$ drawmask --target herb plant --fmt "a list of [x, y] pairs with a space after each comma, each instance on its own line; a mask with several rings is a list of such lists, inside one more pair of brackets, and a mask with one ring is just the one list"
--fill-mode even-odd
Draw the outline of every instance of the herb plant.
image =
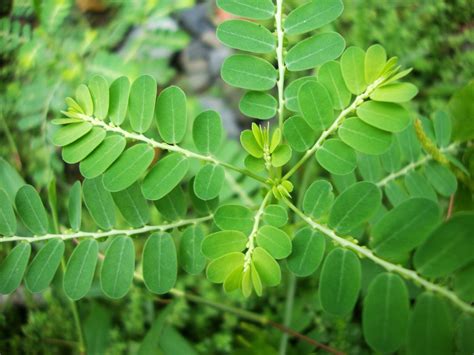
[[[0, 242], [13, 245], [0, 267], [0, 293], [12, 293], [23, 281], [29, 292], [43, 292], [53, 280], [68, 244], [78, 243], [67, 257], [63, 280], [64, 293], [74, 302], [86, 296], [97, 273], [103, 294], [115, 300], [128, 294], [135, 277], [153, 294], [180, 293], [174, 288], [178, 275], [178, 266], [191, 276], [205, 272], [208, 281], [222, 285], [225, 292], [260, 297], [282, 282], [282, 271], [303, 278], [319, 274], [319, 287], [314, 290], [324, 311], [335, 317], [349, 317], [359, 300], [362, 305], [362, 325], [365, 341], [375, 352], [388, 353], [405, 348], [412, 354], [452, 353], [455, 338], [452, 314], [456, 314], [458, 350], [472, 352], [472, 340], [466, 335], [473, 330], [474, 212], [468, 211], [452, 213], [452, 199], [459, 187], [470, 197], [473, 186], [468, 170], [458, 158], [473, 137], [472, 123], [459, 126], [466, 100], [453, 98], [450, 116], [441, 112], [430, 121], [411, 112], [409, 103], [418, 93], [417, 87], [405, 80], [411, 69], [402, 69], [396, 57], [390, 57], [379, 43], [366, 48], [348, 47], [340, 34], [327, 30], [343, 11], [342, 0], [311, 1], [287, 13], [283, 1], [217, 0], [217, 5], [226, 12], [249, 20], [231, 19], [218, 26], [217, 37], [223, 44], [243, 52], [229, 56], [222, 65], [221, 76], [225, 83], [244, 90], [239, 106], [245, 116], [258, 120], [239, 135], [244, 157], [235, 152], [227, 141], [219, 113], [208, 109], [194, 118], [188, 117], [186, 95], [177, 85], [158, 90], [154, 77], [142, 75], [131, 82], [125, 75], [110, 81], [98, 75], [77, 87], [75, 97], [66, 97], [67, 110], [52, 122], [58, 126], [52, 138], [66, 163], [78, 164], [85, 181], [72, 184], [64, 211], [57, 205], [54, 184], [50, 184], [47, 211], [37, 191], [30, 184], [4, 183], [0, 192]], [[99, 230], [88, 231], [81, 229], [81, 219], [86, 214], [91, 216]], [[0, 161], [4, 182], [17, 173], [4, 161]], [[136, 238], [147, 237], [143, 250], [135, 250]], [[445, 220], [446, 201], [451, 197], [449, 212]], [[363, 283], [369, 284], [363, 298], [360, 293]], [[472, 83], [461, 95], [472, 95]], [[160, 214], [150, 207], [151, 200]]]

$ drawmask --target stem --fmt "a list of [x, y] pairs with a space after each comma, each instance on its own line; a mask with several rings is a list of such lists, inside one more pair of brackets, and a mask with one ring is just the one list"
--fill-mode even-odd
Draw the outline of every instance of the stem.
[[[257, 323], [263, 325], [269, 325], [281, 331], [306, 342], [314, 346], [325, 350], [331, 353], [341, 355], [345, 353], [321, 343], [298, 332], [282, 324], [273, 321], [259, 314], [223, 304], [219, 302], [215, 302], [204, 298], [197, 295], [191, 294], [181, 290], [173, 288], [168, 292], [176, 297], [185, 298], [193, 302], [206, 305], [222, 311], [231, 313], [237, 316]], [[135, 277], [140, 280], [143, 281], [142, 275], [136, 273]]]
[[253, 200], [250, 197], [247, 193], [236, 180], [227, 170], [225, 173], [225, 177], [230, 187], [240, 198], [243, 202], [249, 206], [253, 206], [254, 204]]
[[[291, 324], [293, 308], [296, 286], [296, 277], [293, 273], [289, 273], [289, 284], [286, 297], [285, 312], [283, 324], [287, 327]], [[279, 352], [280, 355], [285, 355], [287, 352], [288, 337], [288, 333], [284, 333], [281, 338]]]
[[87, 232], [81, 231], [69, 234], [48, 234], [40, 236], [29, 237], [13, 236], [0, 238], [0, 243], [6, 242], [17, 241], [34, 242], [51, 239], [60, 239], [65, 240], [79, 238], [85, 238], [85, 237], [97, 239], [111, 236], [122, 235], [132, 236], [154, 231], [163, 231], [186, 225], [191, 224], [195, 224], [207, 221], [213, 218], [213, 215], [209, 215], [204, 217], [181, 220], [167, 224], [146, 226], [134, 229], [125, 229], [121, 230], [117, 229], [113, 229], [105, 232]]
[[244, 259], [244, 264], [243, 268], [244, 272], [247, 271], [250, 266], [252, 259], [251, 260], [252, 254], [255, 248], [255, 238], [259, 228], [260, 220], [264, 212], [265, 207], [271, 195], [271, 191], [272, 190], [268, 191], [255, 215], [253, 227], [249, 235], [249, 238], [246, 246], [247, 248]]
[[144, 142], [151, 145], [152, 147], [168, 151], [176, 152], [189, 158], [192, 158], [211, 163], [216, 165], [220, 165], [228, 169], [233, 170], [250, 177], [266, 185], [267, 185], [266, 179], [245, 169], [240, 168], [226, 162], [220, 161], [212, 156], [196, 153], [178, 146], [156, 141], [142, 134], [140, 134], [129, 132], [117, 126], [111, 125], [101, 120], [83, 114], [77, 113], [77, 117], [95, 126], [99, 126], [107, 131], [118, 133], [128, 139]]
[[355, 252], [360, 257], [366, 257], [377, 264], [381, 266], [390, 272], [395, 272], [430, 291], [436, 292], [442, 296], [447, 298], [455, 305], [467, 313], [474, 314], [474, 307], [458, 298], [458, 296], [453, 292], [443, 287], [429, 281], [428, 281], [417, 274], [417, 272], [389, 262], [376, 256], [373, 251], [364, 246], [360, 246], [351, 241], [339, 236], [331, 229], [314, 221], [295, 206], [288, 200], [284, 198], [284, 202], [311, 227], [318, 230], [326, 235], [339, 245]]
[[[380, 181], [376, 184], [378, 187], [382, 187], [388, 184], [389, 182], [407, 174], [411, 171], [427, 163], [434, 158], [430, 155], [426, 155], [417, 161], [409, 164], [403, 168], [396, 172], [392, 173]], [[447, 147], [440, 149], [440, 153], [448, 153], [455, 152], [458, 148], [458, 143], [453, 143]]]
[[303, 164], [320, 148], [325, 141], [327, 137], [336, 132], [339, 127], [347, 116], [365, 101], [370, 95], [385, 79], [383, 76], [367, 87], [366, 91], [355, 98], [351, 105], [344, 109], [338, 116], [331, 126], [322, 133], [316, 142], [311, 149], [307, 151], [299, 161], [287, 172], [283, 178], [285, 180], [290, 178], [299, 168]]
[[275, 27], [276, 25], [277, 43], [276, 52], [278, 67], [279, 77], [277, 82], [278, 96], [278, 124], [281, 131], [283, 127], [284, 105], [284, 85], [285, 73], [286, 69], [283, 57], [284, 53], [284, 49], [283, 45], [284, 39], [284, 32], [282, 26], [282, 14], [283, 0], [276, 0]]

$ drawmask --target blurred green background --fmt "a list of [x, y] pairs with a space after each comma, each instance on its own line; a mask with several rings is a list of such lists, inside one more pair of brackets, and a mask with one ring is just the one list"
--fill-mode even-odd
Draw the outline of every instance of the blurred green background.
[[[228, 16], [216, 9], [213, 1], [173, 0], [52, 0], [14, 1], [2, 0], [0, 7], [0, 155], [17, 169], [25, 180], [43, 191], [54, 175], [60, 190], [64, 190], [80, 176], [76, 166], [65, 165], [49, 138], [53, 129], [49, 121], [60, 116], [60, 110], [65, 108], [64, 98], [73, 94], [75, 87], [95, 74], [100, 74], [111, 80], [124, 74], [133, 79], [141, 74], [152, 74], [161, 86], [177, 84], [183, 87], [191, 101], [190, 111], [209, 106], [221, 112], [229, 135], [234, 138], [241, 128], [250, 123], [238, 113], [237, 104], [241, 93], [223, 84], [219, 77], [220, 63], [231, 52], [219, 44], [214, 35], [215, 26]], [[474, 78], [474, 6], [471, 0], [345, 0], [345, 11], [334, 28], [345, 37], [347, 44], [365, 48], [374, 43], [382, 43], [390, 56], [397, 55], [403, 67], [414, 67], [410, 79], [421, 89], [412, 109], [420, 115], [429, 116], [446, 105], [451, 95]], [[76, 335], [70, 312], [58, 287], [36, 297], [23, 292], [0, 298], [0, 354], [61, 354], [74, 352]], [[277, 354], [282, 336], [280, 332], [243, 321], [233, 315], [177, 299], [169, 309], [173, 330], [168, 336], [170, 344], [189, 342], [198, 353], [209, 354]], [[96, 297], [90, 297], [79, 303], [84, 332], [89, 344], [88, 353], [95, 354], [135, 353], [156, 315], [156, 311], [170, 303], [171, 299], [156, 299], [137, 285], [124, 300], [110, 302], [102, 299], [97, 286]], [[360, 326], [350, 320], [336, 320], [322, 314], [314, 295], [315, 279], [306, 279], [298, 282], [291, 327], [353, 354], [369, 352], [362, 340]], [[182, 275], [178, 282], [178, 287], [189, 289], [211, 300], [227, 303], [276, 318], [283, 313], [288, 282], [259, 299], [225, 299], [220, 287], [209, 283], [203, 278]], [[290, 340], [287, 353], [298, 354], [308, 353], [307, 344]], [[284, 2], [288, 10], [304, 2], [300, 0], [288, 0]]]

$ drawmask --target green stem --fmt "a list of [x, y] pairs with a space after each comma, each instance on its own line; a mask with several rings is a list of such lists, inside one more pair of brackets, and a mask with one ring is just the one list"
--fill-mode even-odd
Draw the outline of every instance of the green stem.
[[323, 233], [335, 242], [341, 246], [349, 249], [355, 252], [360, 257], [365, 257], [377, 264], [381, 266], [389, 272], [395, 272], [407, 279], [408, 279], [430, 291], [437, 293], [448, 299], [459, 308], [467, 313], [474, 314], [474, 307], [458, 298], [456, 294], [450, 290], [429, 281], [421, 277], [417, 272], [389, 262], [375, 255], [373, 251], [364, 246], [360, 246], [349, 240], [339, 236], [331, 229], [326, 226], [316, 222], [306, 215], [288, 200], [284, 198], [284, 201], [288, 206], [292, 210], [311, 227]]
[[179, 146], [156, 141], [142, 134], [128, 132], [120, 127], [108, 124], [103, 121], [90, 116], [78, 113], [77, 117], [96, 126], [103, 128], [104, 130], [117, 133], [128, 139], [144, 142], [155, 148], [178, 153], [187, 157], [196, 159], [225, 167], [226, 168], [248, 176], [268, 186], [268, 184], [265, 178], [253, 173], [249, 170], [240, 168], [228, 163], [221, 161], [210, 155], [203, 155], [183, 148]]
[[[396, 172], [392, 173], [381, 180], [376, 184], [379, 187], [383, 187], [393, 180], [394, 180], [409, 173], [411, 171], [427, 163], [434, 158], [430, 155], [425, 155], [417, 161], [409, 164], [403, 168]], [[439, 149], [441, 153], [455, 153], [459, 147], [459, 143], [453, 143], [447, 147]]]
[[284, 56], [284, 35], [282, 15], [283, 0], [276, 0], [275, 25], [276, 28], [277, 42], [276, 52], [278, 68], [279, 76], [277, 83], [278, 95], [278, 124], [281, 131], [283, 127], [284, 111], [284, 87], [285, 73], [286, 69], [283, 56]]
[[322, 133], [316, 142], [311, 149], [307, 151], [297, 163], [287, 172], [283, 178], [284, 180], [288, 179], [320, 148], [328, 137], [334, 133], [335, 133], [346, 117], [365, 101], [370, 95], [385, 79], [383, 76], [367, 87], [366, 91], [355, 98], [351, 104], [341, 112], [331, 126]]
[[[286, 296], [285, 312], [283, 324], [289, 328], [292, 318], [294, 300], [296, 288], [296, 284], [297, 282], [296, 277], [291, 271], [288, 275], [289, 280], [288, 283], [287, 295]], [[284, 333], [281, 338], [279, 352], [280, 355], [285, 355], [287, 352], [287, 346], [289, 337], [287, 333]]]
[[92, 238], [96, 239], [101, 238], [119, 235], [125, 235], [130, 236], [137, 235], [154, 231], [163, 231], [191, 224], [195, 224], [207, 221], [213, 218], [213, 215], [207, 215], [209, 216], [180, 220], [172, 223], [160, 225], [152, 225], [134, 229], [114, 229], [104, 232], [87, 232], [81, 231], [69, 234], [48, 234], [40, 236], [28, 237], [16, 236], [0, 238], [0, 243], [15, 241], [24, 241], [29, 243], [51, 239], [60, 239], [64, 240], [80, 238]]

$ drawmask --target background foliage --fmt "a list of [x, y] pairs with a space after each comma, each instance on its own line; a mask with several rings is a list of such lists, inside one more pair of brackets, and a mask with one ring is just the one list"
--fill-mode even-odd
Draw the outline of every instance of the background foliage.
[[[65, 97], [73, 95], [77, 86], [97, 73], [111, 79], [124, 74], [132, 80], [143, 74], [149, 74], [162, 86], [177, 82], [186, 89], [190, 116], [194, 117], [204, 107], [225, 107], [230, 114], [223, 116], [225, 126], [232, 134], [232, 127], [249, 128], [249, 119], [241, 116], [238, 107], [240, 95], [217, 80], [221, 61], [229, 52], [207, 36], [214, 31], [213, 25], [222, 21], [224, 15], [209, 4], [196, 4], [192, 1], [136, 1], [127, 4], [59, 1], [48, 0], [43, 2], [16, 1], [1, 8], [0, 30], [1, 82], [0, 92], [1, 156], [19, 171], [23, 179], [37, 188], [46, 201], [48, 184], [54, 174], [58, 188], [58, 205], [65, 209], [68, 186], [80, 177], [77, 166], [63, 164], [59, 151], [51, 144], [53, 129], [50, 120], [59, 117]], [[346, 0], [344, 14], [334, 25], [349, 44], [366, 48], [375, 42], [383, 44], [389, 54], [399, 56], [403, 66], [415, 68], [410, 77], [421, 90], [412, 107], [423, 116], [432, 117], [437, 110], [445, 110], [449, 99], [457, 89], [464, 87], [474, 76], [472, 9], [467, 0], [413, 2], [400, 0], [385, 2]], [[138, 351], [146, 333], [157, 323], [157, 315], [166, 314], [169, 344], [160, 344], [167, 354], [177, 344], [185, 348], [189, 342], [198, 353], [277, 353], [282, 336], [279, 331], [246, 321], [236, 316], [179, 298], [156, 298], [138, 283], [125, 298], [116, 302], [103, 299], [98, 282], [94, 282], [89, 298], [80, 303], [79, 310], [90, 353], [126, 353]], [[289, 326], [321, 342], [351, 353], [366, 353], [371, 351], [363, 341], [360, 320], [362, 308], [358, 304], [352, 317], [341, 318], [333, 317], [322, 311], [320, 300], [314, 296], [318, 283], [318, 276], [296, 280], [290, 274], [284, 274], [282, 284], [260, 298], [245, 299], [235, 295], [225, 296], [226, 303], [262, 314], [283, 323], [286, 312], [293, 314]], [[23, 289], [8, 297], [2, 296], [0, 322], [1, 336], [0, 349], [10, 353], [62, 353], [75, 350], [77, 336], [70, 309], [57, 276], [52, 287], [38, 297]], [[209, 283], [204, 277], [187, 276], [181, 273], [176, 287], [190, 290], [210, 300], [222, 302], [224, 297], [220, 287]], [[287, 347], [289, 353], [306, 353], [312, 350], [303, 342], [291, 340]], [[468, 209], [472, 202], [461, 190], [454, 209]], [[204, 85], [196, 86], [197, 77], [188, 76], [189, 72], [202, 73]], [[250, 191], [256, 187], [251, 181], [241, 181], [244, 190]], [[297, 295], [290, 308], [286, 302], [294, 287]], [[472, 153], [467, 152], [463, 160], [472, 169]], [[94, 221], [86, 215], [84, 225], [93, 227]], [[362, 293], [367, 293], [368, 281], [362, 279]], [[362, 260], [363, 275], [372, 268]], [[296, 7], [301, 2], [288, 0], [288, 7]], [[2, 260], [8, 250], [3, 244], [0, 250]], [[229, 144], [229, 151], [237, 151], [237, 145]], [[345, 183], [335, 181], [336, 189]]]

